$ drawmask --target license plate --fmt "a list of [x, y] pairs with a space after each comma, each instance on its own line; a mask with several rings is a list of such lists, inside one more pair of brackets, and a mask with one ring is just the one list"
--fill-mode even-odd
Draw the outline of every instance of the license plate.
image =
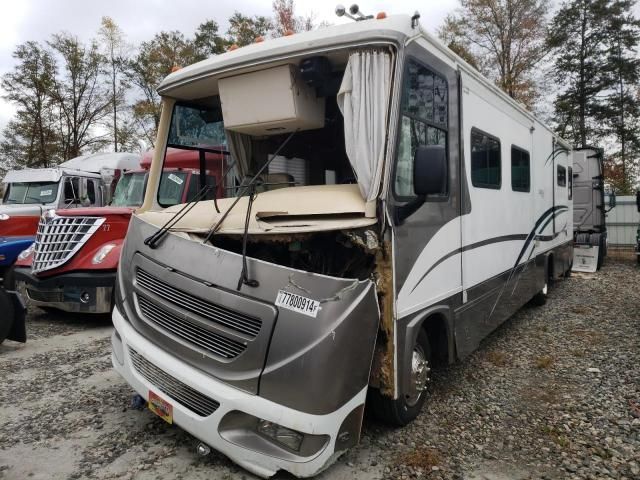
[[320, 308], [320, 302], [306, 297], [288, 292], [283, 290], [279, 290], [275, 304], [280, 307], [294, 311], [301, 314], [315, 318]]
[[163, 399], [153, 392], [149, 390], [149, 395], [148, 406], [150, 410], [171, 425], [173, 422], [173, 409], [172, 405]]

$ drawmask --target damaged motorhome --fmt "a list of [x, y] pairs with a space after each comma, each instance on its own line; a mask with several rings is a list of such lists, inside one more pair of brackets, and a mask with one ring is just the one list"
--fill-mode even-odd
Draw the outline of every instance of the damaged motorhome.
[[[367, 394], [375, 411], [391, 424], [404, 425], [416, 417], [423, 405], [432, 365], [467, 357], [484, 337], [528, 301], [543, 302], [551, 282], [569, 270], [572, 256], [572, 205], [567, 176], [569, 145], [420, 27], [414, 15], [360, 21], [262, 42], [222, 54], [172, 73], [159, 87], [163, 108], [144, 204], [130, 223], [118, 273], [112, 335], [114, 366], [155, 412], [264, 478], [284, 469], [298, 476], [313, 476], [358, 442]], [[227, 145], [224, 198], [167, 206], [162, 200], [164, 151], [168, 148], [198, 150], [203, 156], [214, 145]]]

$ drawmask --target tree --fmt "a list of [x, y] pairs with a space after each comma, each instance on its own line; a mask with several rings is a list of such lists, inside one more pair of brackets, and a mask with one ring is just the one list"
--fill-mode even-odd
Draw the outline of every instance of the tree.
[[230, 44], [234, 44], [240, 47], [254, 43], [257, 37], [262, 36], [266, 36], [272, 28], [272, 22], [268, 17], [262, 16], [256, 16], [252, 17], [246, 16], [236, 11], [229, 19], [229, 28], [227, 32], [228, 39]]
[[101, 22], [101, 27], [98, 34], [103, 46], [103, 54], [106, 58], [108, 72], [110, 84], [109, 91], [113, 118], [111, 128], [113, 136], [114, 151], [119, 151], [118, 124], [118, 109], [123, 106], [126, 87], [125, 78], [123, 74], [126, 67], [129, 47], [126, 42], [124, 33], [116, 23], [109, 16], [103, 16]]
[[60, 58], [60, 73], [55, 77], [52, 92], [52, 96], [60, 115], [59, 129], [63, 159], [69, 159], [80, 155], [84, 148], [96, 149], [104, 145], [107, 140], [105, 135], [96, 135], [93, 129], [100, 124], [109, 113], [110, 98], [100, 79], [105, 58], [100, 54], [97, 43], [93, 41], [87, 46], [83, 44], [75, 37], [67, 33], [54, 34], [49, 45]]
[[640, 21], [634, 17], [631, 11], [635, 3], [630, 0], [614, 0], [609, 2], [606, 19], [606, 34], [604, 38], [606, 58], [604, 73], [608, 89], [602, 103], [599, 116], [603, 124], [603, 134], [615, 139], [617, 148], [610, 154], [610, 161], [615, 162], [619, 171], [619, 181], [615, 186], [616, 190], [623, 194], [631, 194], [635, 184], [640, 150], [640, 110], [637, 96], [640, 79], [640, 61], [637, 56], [637, 48], [640, 41]]
[[532, 108], [535, 97], [535, 83], [532, 76], [546, 53], [544, 40], [549, 0], [460, 0], [461, 8], [446, 19], [441, 35], [448, 43], [452, 43], [478, 66], [485, 75], [494, 80], [496, 84], [510, 96]]
[[219, 35], [219, 24], [214, 20], [207, 20], [198, 26], [194, 38], [193, 43], [195, 58], [202, 60], [217, 54], [224, 53], [228, 46], [228, 41]]
[[599, 135], [599, 123], [597, 119], [600, 102], [600, 96], [607, 87], [607, 81], [604, 74], [607, 61], [603, 46], [605, 35], [609, 0], [572, 0], [562, 4], [550, 24], [546, 43], [555, 56], [551, 73], [553, 78], [563, 89], [554, 101], [555, 119], [560, 135], [572, 140], [575, 146], [585, 146], [596, 143], [596, 139]]
[[54, 58], [41, 44], [31, 41], [18, 46], [12, 56], [18, 62], [13, 70], [2, 77], [1, 86], [5, 93], [4, 98], [18, 107], [16, 117], [10, 121], [3, 131], [3, 137], [0, 143], [0, 159], [5, 165], [5, 169], [19, 166], [46, 167], [57, 163], [59, 152], [59, 139], [56, 132], [54, 105], [51, 96], [51, 90], [55, 82], [56, 66]]
[[141, 43], [138, 53], [129, 63], [128, 77], [132, 84], [136, 86], [143, 96], [133, 104], [133, 117], [141, 132], [141, 134], [152, 146], [155, 142], [155, 138], [160, 119], [161, 109], [161, 101], [156, 89], [163, 79], [172, 72], [173, 68], [191, 64], [200, 59], [193, 42], [187, 38], [179, 31], [157, 33], [152, 40]]

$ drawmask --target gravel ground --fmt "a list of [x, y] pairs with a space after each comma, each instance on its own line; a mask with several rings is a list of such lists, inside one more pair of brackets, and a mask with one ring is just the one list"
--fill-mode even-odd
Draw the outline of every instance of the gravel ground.
[[[361, 445], [347, 453], [318, 479], [418, 478], [441, 479], [640, 479], [640, 270], [631, 263], [610, 262], [596, 275], [580, 274], [558, 284], [544, 308], [525, 308], [489, 337], [475, 354], [462, 363], [435, 373], [429, 401], [419, 419], [405, 429], [389, 429], [367, 418]], [[216, 452], [203, 459], [194, 453], [197, 441], [178, 428], [166, 424], [148, 411], [131, 409], [131, 390], [110, 367], [110, 319], [48, 314], [37, 309], [29, 316], [29, 339], [26, 345], [9, 342], [0, 345], [0, 479], [206, 479], [249, 479], [253, 477]]]

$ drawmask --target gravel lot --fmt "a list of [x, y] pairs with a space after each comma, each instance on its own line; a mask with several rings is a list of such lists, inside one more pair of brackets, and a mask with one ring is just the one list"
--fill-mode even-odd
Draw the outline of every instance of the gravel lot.
[[[576, 275], [555, 287], [545, 307], [525, 308], [493, 334], [474, 355], [462, 363], [435, 373], [429, 401], [418, 420], [404, 429], [389, 429], [367, 418], [361, 445], [349, 452], [318, 479], [416, 478], [453, 479], [640, 479], [640, 271], [634, 264], [609, 262], [597, 275]], [[202, 459], [193, 452], [197, 441], [178, 428], [168, 425], [148, 411], [131, 409], [131, 390], [112, 370], [110, 362], [110, 319], [47, 314], [37, 309], [30, 315], [28, 344], [7, 342], [0, 346], [0, 479], [134, 478], [139, 479], [240, 479], [253, 477], [216, 452]]]

